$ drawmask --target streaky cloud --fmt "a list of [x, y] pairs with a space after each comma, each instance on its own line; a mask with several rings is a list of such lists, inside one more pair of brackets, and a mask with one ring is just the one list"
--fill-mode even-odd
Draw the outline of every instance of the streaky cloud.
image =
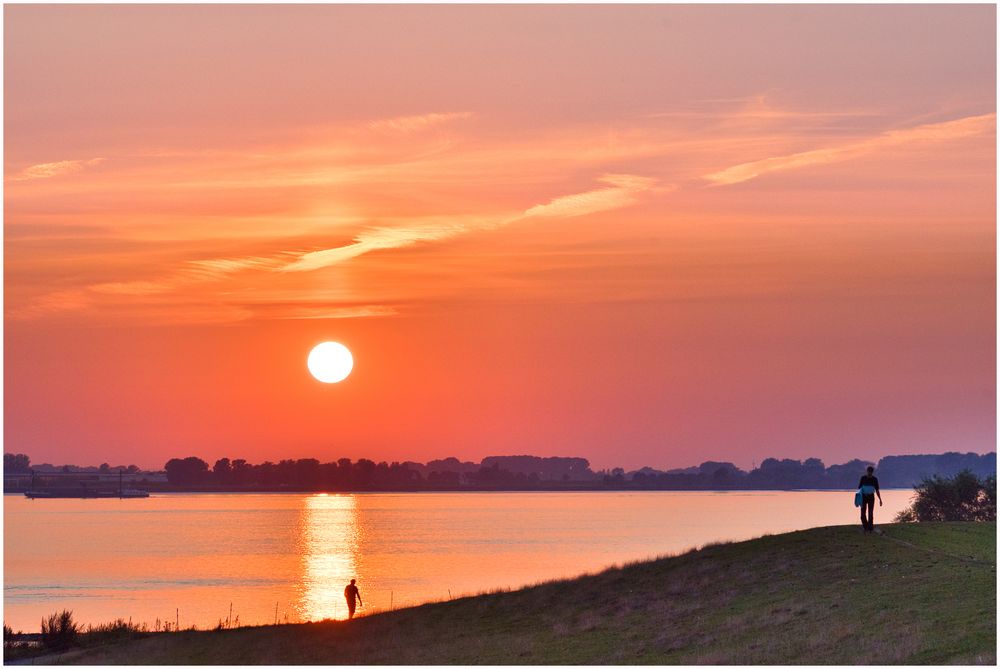
[[166, 293], [185, 285], [216, 280], [230, 274], [249, 269], [265, 269], [274, 267], [282, 261], [279, 259], [256, 257], [246, 258], [227, 258], [187, 261], [187, 266], [173, 273], [156, 280], [140, 280], [124, 282], [109, 282], [91, 285], [87, 288], [92, 292], [114, 295], [152, 295]]
[[92, 299], [81, 289], [69, 289], [52, 292], [36, 298], [33, 303], [23, 308], [10, 310], [5, 313], [5, 317], [14, 320], [30, 320], [62, 312], [82, 310], [92, 305]]
[[431, 113], [419, 115], [405, 116], [369, 122], [368, 127], [373, 130], [382, 131], [411, 132], [423, 130], [429, 128], [472, 117], [472, 112], [463, 112]]
[[597, 180], [610, 186], [580, 193], [557, 197], [544, 204], [536, 205], [513, 217], [491, 219], [458, 217], [454, 220], [416, 226], [386, 227], [371, 228], [356, 236], [353, 242], [343, 246], [304, 253], [292, 262], [277, 270], [283, 272], [314, 271], [352, 259], [372, 251], [404, 247], [423, 242], [444, 240], [470, 231], [496, 229], [524, 219], [545, 217], [562, 218], [581, 216], [626, 207], [636, 203], [640, 194], [655, 189], [657, 182], [655, 178], [624, 174], [605, 174]]
[[986, 134], [995, 131], [995, 114], [991, 113], [884, 132], [874, 137], [838, 147], [823, 148], [739, 164], [720, 171], [708, 174], [703, 177], [715, 186], [731, 185], [744, 182], [769, 173], [844, 161], [868, 154], [882, 148], [922, 141], [945, 141]]
[[225, 275], [249, 269], [266, 269], [274, 266], [279, 260], [263, 257], [248, 257], [244, 258], [228, 258], [188, 261], [189, 268], [188, 273], [210, 280]]
[[609, 187], [554, 198], [547, 203], [533, 206], [524, 212], [522, 218], [543, 217], [575, 217], [629, 206], [637, 202], [639, 194], [651, 190], [656, 184], [655, 178], [623, 174], [606, 174], [598, 179], [599, 182], [610, 184]]
[[394, 307], [383, 305], [366, 305], [362, 306], [330, 307], [315, 307], [305, 306], [289, 310], [283, 315], [276, 318], [280, 320], [311, 320], [378, 317], [398, 315], [398, 310]]
[[[605, 174], [597, 178], [604, 187], [556, 197], [518, 213], [512, 212], [505, 215], [461, 215], [433, 218], [397, 225], [372, 226], [359, 232], [350, 243], [332, 248], [300, 251], [290, 250], [261, 255], [192, 260], [185, 261], [176, 270], [151, 278], [127, 281], [113, 281], [91, 284], [71, 293], [44, 296], [14, 317], [25, 319], [35, 318], [56, 312], [87, 309], [96, 306], [96, 297], [119, 298], [134, 303], [135, 299], [150, 296], [162, 301], [169, 295], [198, 285], [227, 280], [232, 275], [244, 271], [258, 273], [291, 273], [315, 271], [342, 263], [374, 251], [396, 249], [428, 242], [444, 241], [470, 232], [493, 230], [527, 219], [572, 218], [627, 207], [637, 203], [643, 194], [673, 190], [673, 185], [659, 186], [656, 178], [627, 174]], [[395, 308], [376, 305], [315, 306], [303, 305], [274, 318], [297, 319], [347, 318], [389, 316], [397, 314]], [[209, 286], [204, 289], [205, 297], [214, 294], [215, 288]], [[253, 312], [239, 312], [250, 317]], [[224, 320], [239, 319], [231, 315]]]
[[457, 222], [444, 223], [405, 227], [377, 227], [366, 230], [357, 236], [351, 244], [339, 247], [303, 253], [294, 261], [278, 269], [283, 272], [292, 272], [311, 271], [337, 264], [375, 250], [396, 248], [413, 245], [419, 242], [440, 240], [455, 236], [468, 230], [470, 226]]
[[94, 158], [86, 160], [67, 160], [31, 165], [7, 180], [12, 181], [25, 181], [50, 178], [78, 172], [88, 167], [99, 164], [105, 160], [104, 158]]

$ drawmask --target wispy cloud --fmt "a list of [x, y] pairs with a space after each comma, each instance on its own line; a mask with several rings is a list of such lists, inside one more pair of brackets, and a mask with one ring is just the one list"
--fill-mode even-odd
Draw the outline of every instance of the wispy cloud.
[[[474, 116], [471, 112], [432, 113], [322, 128], [305, 137], [281, 138], [242, 150], [177, 151], [159, 157], [114, 155], [105, 168], [86, 171], [102, 159], [40, 163], [7, 178], [27, 182], [12, 188], [7, 205], [18, 225], [45, 226], [40, 231], [93, 229], [91, 248], [107, 248], [108, 263], [95, 262], [66, 241], [52, 258], [88, 264], [67, 283], [77, 290], [45, 294], [54, 287], [37, 284], [11, 298], [7, 308], [26, 319], [72, 310], [131, 318], [162, 313], [183, 321], [182, 308], [191, 308], [204, 321], [217, 308], [226, 320], [373, 317], [398, 313], [383, 303], [406, 304], [435, 290], [448, 293], [464, 283], [438, 284], [438, 274], [413, 280], [390, 257], [390, 252], [526, 222], [538, 229], [537, 240], [547, 222], [620, 210], [644, 202], [678, 186], [736, 184], [773, 172], [842, 161], [909, 142], [934, 142], [989, 134], [996, 124], [992, 114], [860, 135], [856, 123], [840, 125], [831, 134], [827, 116], [861, 116], [860, 112], [785, 111], [755, 97], [732, 110], [729, 101], [705, 124], [652, 123], [618, 127], [575, 126], [507, 136], [464, 135], [461, 142], [442, 141], [442, 129]], [[592, 182], [561, 188], [552, 186], [581, 173], [595, 176]], [[347, 263], [334, 277], [312, 277], [307, 273]], [[450, 277], [468, 269], [446, 254], [451, 264], [439, 274]], [[352, 261], [374, 251], [384, 252], [364, 263]], [[130, 250], [136, 241], [149, 255]], [[774, 156], [744, 163], [747, 156]], [[681, 195], [677, 208], [692, 206]], [[50, 178], [82, 171], [71, 179]], [[692, 113], [708, 106], [692, 103]]]
[[22, 308], [17, 308], [7, 311], [5, 317], [17, 320], [29, 320], [62, 312], [75, 311], [86, 308], [92, 304], [92, 298], [84, 290], [76, 289], [69, 289], [48, 293], [36, 298], [28, 305]]
[[[187, 261], [178, 269], [156, 278], [91, 284], [84, 289], [48, 295], [18, 314], [18, 318], [31, 318], [58, 311], [82, 309], [92, 305], [95, 298], [101, 295], [126, 301], [151, 296], [161, 296], [190, 290], [193, 285], [227, 280], [232, 275], [242, 272], [266, 272], [293, 273], [314, 271], [333, 266], [373, 251], [402, 248], [421, 243], [447, 240], [468, 232], [496, 229], [518, 221], [537, 218], [570, 218], [627, 207], [638, 202], [641, 195], [654, 190], [664, 190], [654, 178], [627, 174], [606, 174], [597, 179], [604, 187], [553, 198], [546, 203], [535, 205], [520, 213], [504, 216], [463, 215], [433, 218], [403, 225], [385, 225], [369, 227], [356, 235], [351, 243], [336, 247], [311, 251], [285, 251], [262, 255], [193, 260]], [[269, 317], [288, 319], [354, 318], [395, 315], [396, 308], [379, 305], [302, 305], [279, 310]], [[226, 317], [227, 322], [240, 314], [250, 317], [256, 313], [267, 315], [266, 305], [260, 305], [259, 312], [245, 305]]]
[[[94, 292], [112, 295], [135, 296], [169, 293], [192, 283], [214, 281], [243, 270], [258, 270], [282, 272], [311, 272], [342, 263], [373, 251], [402, 248], [420, 243], [446, 240], [471, 231], [495, 229], [528, 218], [568, 218], [628, 207], [636, 203], [642, 194], [658, 188], [656, 179], [628, 174], [607, 174], [597, 179], [607, 187], [557, 197], [544, 204], [535, 205], [520, 214], [504, 217], [456, 216], [401, 226], [387, 225], [367, 228], [358, 234], [350, 244], [321, 250], [300, 252], [287, 251], [267, 257], [225, 258], [191, 261], [182, 269], [159, 279], [95, 284], [88, 288]], [[339, 318], [369, 315], [390, 315], [386, 310], [365, 312], [352, 307], [353, 311], [338, 312], [330, 308], [307, 311], [298, 310], [292, 313], [304, 314], [288, 318]]]
[[264, 269], [273, 268], [284, 262], [279, 258], [249, 257], [245, 258], [226, 258], [188, 261], [182, 269], [155, 280], [141, 280], [122, 282], [109, 282], [91, 285], [87, 288], [92, 292], [114, 295], [150, 295], [166, 293], [186, 285], [217, 280], [231, 274], [249, 269]]
[[142, 280], [119, 282], [107, 282], [88, 286], [88, 290], [101, 294], [116, 295], [153, 295], [168, 292], [178, 286], [178, 281], [165, 279], [157, 280]]
[[648, 177], [620, 174], [608, 174], [598, 178], [599, 182], [610, 184], [609, 186], [580, 193], [557, 197], [545, 204], [535, 205], [524, 212], [523, 218], [538, 217], [575, 217], [629, 206], [636, 203], [640, 194], [650, 190], [656, 185], [656, 180]]
[[445, 222], [408, 227], [377, 227], [366, 230], [355, 237], [353, 243], [343, 246], [304, 253], [292, 262], [278, 269], [283, 272], [294, 272], [311, 271], [337, 264], [375, 250], [398, 248], [412, 245], [419, 242], [440, 240], [455, 236], [467, 230], [469, 226], [456, 222]]
[[736, 121], [756, 120], [762, 121], [816, 120], [871, 117], [879, 115], [871, 110], [813, 109], [791, 108], [774, 105], [768, 94], [759, 94], [754, 96], [735, 98], [695, 99], [663, 111], [644, 114], [643, 118], [678, 118], [695, 117], [701, 119]]
[[369, 123], [369, 128], [380, 131], [413, 132], [459, 120], [470, 118], [473, 114], [469, 112], [449, 112], [447, 113], [431, 113], [378, 120]]
[[105, 158], [94, 158], [87, 160], [68, 160], [31, 165], [7, 179], [11, 181], [24, 181], [51, 178], [80, 171], [88, 167], [100, 164]]
[[844, 161], [868, 154], [882, 148], [915, 142], [952, 140], [981, 135], [995, 131], [995, 114], [987, 114], [884, 132], [871, 138], [837, 147], [823, 148], [739, 164], [715, 173], [708, 174], [703, 177], [714, 185], [731, 185], [747, 181], [768, 173]]
[[526, 218], [547, 217], [563, 218], [581, 216], [626, 207], [636, 203], [640, 194], [654, 189], [657, 183], [655, 178], [623, 174], [608, 174], [599, 178], [598, 182], [607, 183], [608, 187], [557, 197], [544, 204], [535, 205], [521, 214], [505, 218], [459, 217], [427, 224], [370, 228], [355, 237], [352, 243], [343, 246], [304, 253], [292, 262], [278, 269], [283, 272], [295, 272], [312, 271], [340, 263], [372, 251], [404, 247], [423, 242], [444, 240], [474, 230], [495, 229]]
[[339, 319], [348, 318], [366, 318], [398, 315], [398, 311], [395, 307], [383, 305], [365, 305], [361, 306], [332, 307], [322, 306], [305, 306], [285, 309], [279, 319], [286, 320]]
[[169, 292], [191, 283], [216, 280], [230, 274], [246, 270], [262, 270], [282, 272], [310, 272], [339, 264], [373, 251], [401, 248], [420, 243], [446, 240], [471, 231], [495, 229], [520, 220], [545, 217], [562, 218], [581, 216], [626, 207], [636, 203], [640, 195], [656, 188], [657, 181], [653, 178], [626, 174], [608, 174], [597, 179], [607, 187], [558, 197], [530, 208], [522, 213], [507, 217], [457, 216], [404, 225], [386, 225], [367, 228], [355, 236], [351, 243], [333, 248], [301, 252], [288, 251], [268, 257], [227, 258], [192, 261], [183, 269], [159, 279], [104, 283], [90, 286], [90, 291], [114, 295], [152, 295]]
[[266, 269], [274, 267], [281, 260], [265, 257], [247, 257], [243, 258], [227, 258], [200, 260], [194, 260], [187, 262], [190, 267], [188, 271], [191, 275], [200, 277], [209, 280], [225, 275], [249, 269]]

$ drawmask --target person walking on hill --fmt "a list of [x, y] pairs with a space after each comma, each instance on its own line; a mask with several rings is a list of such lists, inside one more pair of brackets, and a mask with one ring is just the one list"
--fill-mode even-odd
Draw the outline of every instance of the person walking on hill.
[[875, 467], [867, 466], [867, 474], [861, 477], [859, 483], [859, 488], [861, 495], [861, 520], [865, 534], [874, 531], [873, 514], [875, 497], [878, 496], [879, 506], [882, 506], [878, 478], [873, 475]]
[[350, 584], [345, 589], [344, 593], [347, 603], [349, 614], [349, 620], [355, 616], [356, 604], [360, 603], [363, 607], [363, 602], [356, 584], [356, 579], [351, 579]]

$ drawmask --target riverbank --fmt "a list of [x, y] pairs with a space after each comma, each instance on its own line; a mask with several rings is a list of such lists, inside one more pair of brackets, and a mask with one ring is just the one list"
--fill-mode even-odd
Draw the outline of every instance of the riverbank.
[[153, 635], [147, 638], [44, 658], [48, 662], [91, 664], [883, 664], [994, 664], [996, 653], [996, 523], [883, 525], [884, 534], [864, 536], [856, 526], [827, 527], [708, 547], [679, 556], [638, 563], [571, 580], [558, 581], [511, 592], [498, 592], [367, 616], [355, 620]]

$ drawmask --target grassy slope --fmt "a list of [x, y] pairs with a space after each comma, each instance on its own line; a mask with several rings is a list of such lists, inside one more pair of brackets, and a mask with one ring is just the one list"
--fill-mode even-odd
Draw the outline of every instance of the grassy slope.
[[676, 557], [635, 564], [578, 579], [406, 609], [343, 622], [251, 628], [219, 632], [182, 632], [86, 651], [64, 660], [86, 663], [337, 664], [502, 664], [687, 663], [737, 664], [994, 663], [996, 652], [996, 524], [947, 523], [883, 526], [885, 536], [863, 536], [857, 527], [827, 527], [706, 548]]

